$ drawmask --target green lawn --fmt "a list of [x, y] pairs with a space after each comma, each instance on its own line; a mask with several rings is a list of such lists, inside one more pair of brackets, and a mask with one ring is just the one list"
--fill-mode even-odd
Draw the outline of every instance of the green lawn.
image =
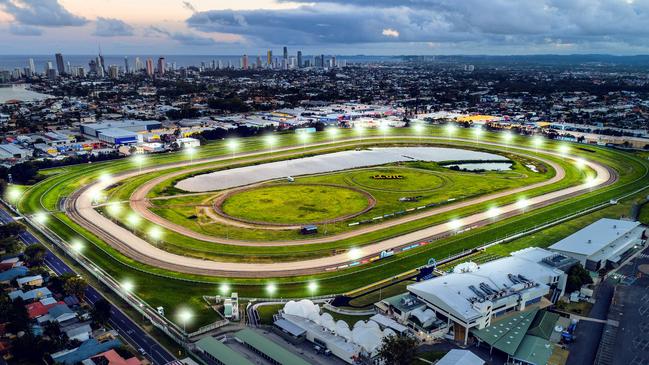
[[335, 186], [311, 184], [273, 184], [273, 185], [254, 188], [236, 193], [230, 196], [223, 202], [222, 207], [223, 212], [231, 216], [249, 221], [285, 224], [298, 224], [315, 223], [334, 219], [358, 213], [367, 208], [369, 204], [368, 198], [361, 192], [340, 186]]

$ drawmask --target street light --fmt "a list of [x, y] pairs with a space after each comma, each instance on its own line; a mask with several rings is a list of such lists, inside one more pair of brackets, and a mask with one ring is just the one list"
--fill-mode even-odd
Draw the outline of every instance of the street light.
[[456, 133], [457, 129], [457, 128], [454, 124], [450, 123], [449, 123], [445, 125], [445, 130], [449, 140], [450, 140], [452, 136]]
[[128, 215], [127, 220], [128, 224], [132, 226], [133, 227], [137, 227], [141, 221], [141, 219], [139, 215], [135, 213], [132, 213]]
[[225, 295], [229, 293], [231, 289], [230, 285], [226, 283], [222, 283], [219, 288], [219, 293], [220, 291], [221, 295]]
[[357, 133], [359, 137], [361, 142], [363, 141], [364, 129], [365, 128], [360, 125], [355, 125], [354, 128], [355, 132]]
[[536, 136], [532, 138], [532, 143], [535, 149], [535, 152], [538, 153], [539, 148], [543, 145], [544, 141], [544, 139], [540, 136]]
[[154, 241], [159, 241], [162, 237], [163, 233], [161, 229], [159, 227], [155, 226], [154, 226], [149, 229], [148, 234]]
[[418, 137], [419, 141], [419, 143], [421, 143], [422, 135], [424, 131], [424, 127], [422, 123], [416, 123], [412, 125], [412, 127], [415, 133]]
[[508, 150], [509, 145], [511, 141], [512, 141], [514, 137], [512, 133], [508, 131], [503, 134], [502, 137], [505, 142], [506, 146], [506, 150]]
[[384, 122], [381, 122], [379, 126], [379, 130], [382, 132], [383, 136], [383, 141], [385, 142], [387, 134], [388, 134], [390, 128], [388, 124]]
[[337, 137], [339, 132], [338, 128], [334, 127], [329, 127], [327, 130], [328, 135], [331, 137], [331, 142], [333, 143], [335, 142], [335, 138]]
[[7, 198], [11, 204], [16, 205], [16, 204], [21, 197], [22, 195], [22, 191], [18, 188], [14, 186], [10, 186], [7, 190], [6, 195]]
[[120, 203], [116, 202], [113, 202], [108, 204], [107, 209], [108, 212], [111, 216], [116, 217], [121, 213], [122, 209], [122, 207]]
[[83, 250], [84, 246], [84, 244], [79, 240], [76, 239], [72, 241], [71, 246], [73, 252], [75, 253], [79, 253]]
[[501, 214], [501, 212], [499, 208], [497, 207], [491, 207], [486, 213], [489, 218], [495, 218]]
[[477, 127], [473, 129], [473, 132], [476, 139], [476, 144], [479, 143], [479, 140], [483, 133], [483, 131], [482, 127]]
[[299, 133], [299, 136], [298, 136], [303, 145], [303, 149], [307, 148], [306, 147], [306, 145], [310, 137], [308, 133], [304, 131], [304, 132]]
[[578, 158], [575, 160], [575, 164], [578, 169], [583, 169], [585, 167], [586, 163], [584, 159], [582, 158]]
[[569, 145], [563, 144], [559, 146], [559, 153], [563, 156], [567, 155], [569, 153], [570, 149]]
[[232, 159], [234, 159], [239, 144], [237, 140], [235, 139], [230, 139], [227, 143], [227, 145], [230, 150], [232, 154]]
[[529, 200], [525, 199], [526, 198], [522, 198], [517, 201], [516, 205], [518, 209], [525, 210], [530, 204]]
[[99, 181], [103, 183], [108, 184], [112, 181], [112, 175], [111, 175], [108, 173], [102, 173], [99, 178]]
[[37, 212], [34, 216], [34, 220], [39, 224], [44, 224], [47, 222], [48, 218], [47, 214], [44, 212]]
[[134, 287], [134, 285], [132, 281], [128, 280], [125, 280], [121, 285], [122, 290], [127, 293], [131, 293], [133, 291]]

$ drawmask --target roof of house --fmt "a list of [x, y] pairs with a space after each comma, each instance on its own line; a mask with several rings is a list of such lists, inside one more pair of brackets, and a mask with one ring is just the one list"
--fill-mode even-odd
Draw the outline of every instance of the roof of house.
[[43, 279], [41, 275], [34, 275], [32, 276], [28, 276], [20, 278], [19, 277], [16, 281], [18, 285], [21, 285], [29, 283], [29, 282], [41, 280], [42, 281]]
[[64, 302], [57, 302], [50, 304], [45, 304], [41, 301], [28, 304], [25, 306], [27, 310], [29, 318], [32, 319], [42, 316], [48, 313], [51, 308], [58, 304], [62, 304]]
[[544, 339], [549, 340], [552, 335], [559, 316], [558, 314], [546, 311], [539, 311], [532, 322], [528, 331], [528, 335], [533, 335]]
[[610, 219], [608, 218], [603, 218], [563, 239], [548, 248], [555, 250], [589, 256], [604, 248], [623, 236], [627, 234], [640, 225], [640, 222]]
[[468, 350], [452, 349], [443, 357], [435, 365], [483, 365], [485, 362], [479, 357]]
[[62, 304], [58, 304], [52, 307], [48, 312], [51, 317], [56, 319], [66, 315], [73, 314], [75, 313], [64, 303]]
[[8, 294], [10, 299], [14, 300], [19, 297], [26, 301], [28, 300], [39, 299], [53, 296], [51, 292], [48, 288], [44, 287], [45, 288], [38, 288], [25, 292], [21, 290], [13, 291]]
[[66, 365], [72, 365], [89, 358], [95, 355], [109, 350], [121, 346], [121, 340], [115, 339], [101, 343], [95, 339], [89, 339], [81, 344], [79, 347], [74, 349], [61, 351], [51, 355], [52, 359], [56, 362]]
[[10, 269], [3, 272], [0, 272], [0, 281], [9, 281], [22, 276], [26, 275], [29, 271], [30, 270], [26, 267], [22, 266], [17, 266], [19, 267], [14, 267]]
[[235, 334], [235, 337], [269, 357], [279, 364], [286, 365], [308, 365], [309, 363], [300, 357], [287, 350], [281, 346], [248, 328], [245, 328]]
[[221, 342], [210, 336], [207, 336], [198, 341], [195, 345], [225, 365], [253, 365], [250, 361]]
[[109, 362], [105, 365], [136, 365], [141, 364], [140, 360], [136, 357], [132, 357], [128, 359], [125, 359], [117, 353], [113, 348], [107, 351], [92, 357], [93, 360], [103, 358]]

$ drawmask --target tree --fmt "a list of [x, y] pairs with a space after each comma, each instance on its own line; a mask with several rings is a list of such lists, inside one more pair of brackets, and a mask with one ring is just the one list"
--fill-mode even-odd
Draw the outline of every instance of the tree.
[[83, 297], [84, 293], [88, 286], [88, 284], [86, 280], [78, 276], [74, 276], [66, 280], [63, 286], [64, 292], [69, 295], [73, 295], [79, 298]]
[[27, 247], [24, 252], [25, 260], [29, 265], [41, 265], [44, 260], [46, 251], [45, 247], [39, 244], [34, 244]]
[[568, 276], [566, 284], [566, 292], [571, 293], [580, 289], [584, 285], [589, 284], [593, 282], [589, 272], [580, 265], [582, 264], [578, 264], [571, 267], [568, 271]]
[[0, 239], [5, 239], [10, 237], [14, 237], [24, 230], [24, 228], [22, 224], [15, 222], [11, 222], [0, 226]]
[[378, 355], [385, 365], [408, 365], [413, 363], [416, 354], [416, 350], [418, 343], [416, 338], [403, 334], [388, 336], [384, 338], [381, 346], [378, 351]]
[[98, 324], [103, 325], [107, 323], [110, 317], [110, 311], [111, 307], [110, 303], [106, 300], [102, 298], [96, 301], [92, 309], [91, 314], [93, 321]]

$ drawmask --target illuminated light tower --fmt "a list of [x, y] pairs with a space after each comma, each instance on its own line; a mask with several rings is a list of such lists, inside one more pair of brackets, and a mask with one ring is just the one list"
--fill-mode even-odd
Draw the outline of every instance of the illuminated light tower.
[[359, 125], [355, 125], [354, 129], [359, 138], [362, 143], [365, 130], [364, 132], [364, 130], [365, 128]]
[[22, 196], [22, 191], [18, 188], [14, 186], [10, 186], [7, 190], [6, 195], [6, 197], [11, 204], [15, 206]]
[[70, 246], [72, 250], [72, 252], [76, 254], [80, 253], [83, 249], [84, 248], [84, 244], [79, 240], [76, 240], [76, 239], [72, 241]]
[[331, 139], [331, 143], [335, 143], [335, 140], [338, 135], [339, 131], [338, 128], [334, 127], [329, 127], [327, 130], [327, 132]]
[[448, 227], [455, 231], [459, 230], [462, 226], [463, 225], [461, 221], [457, 219], [453, 219], [447, 223]]
[[586, 165], [586, 164], [585, 160], [581, 158], [577, 158], [575, 161], [575, 164], [578, 169], [583, 169]]
[[383, 140], [385, 143], [387, 135], [389, 132], [389, 125], [386, 123], [382, 122], [379, 126], [379, 130], [382, 132], [383, 136]]
[[544, 141], [543, 137], [539, 136], [536, 136], [532, 138], [532, 143], [535, 149], [535, 152], [538, 153], [540, 147], [543, 145]]
[[422, 123], [416, 123], [412, 125], [412, 127], [415, 133], [418, 137], [419, 143], [421, 143], [423, 132], [424, 134], [424, 127]]
[[163, 233], [162, 231], [159, 227], [155, 226], [154, 226], [149, 229], [148, 234], [155, 242], [160, 241], [163, 235]]
[[524, 211], [525, 212], [527, 208], [530, 204], [529, 200], [525, 199], [526, 198], [522, 198], [517, 201], [516, 206], [519, 209]]
[[140, 216], [135, 213], [130, 213], [127, 218], [127, 222], [134, 228], [138, 226], [141, 221], [141, 220]]
[[484, 131], [481, 126], [476, 128], [474, 128], [473, 131], [476, 141], [476, 144], [478, 144], [481, 137]]
[[117, 202], [113, 202], [113, 203], [108, 204], [107, 209], [108, 212], [111, 216], [116, 217], [121, 213], [122, 209], [122, 208], [121, 204]]
[[570, 151], [570, 147], [566, 144], [561, 144], [563, 145], [560, 145], [558, 150], [559, 152], [562, 156], [566, 156]]
[[268, 283], [266, 286], [266, 292], [271, 296], [275, 295], [277, 291], [277, 287], [276, 284], [272, 283]]
[[230, 285], [226, 283], [222, 283], [219, 288], [219, 291], [221, 295], [229, 295], [231, 291], [231, 289]]
[[277, 137], [271, 134], [265, 137], [265, 142], [268, 147], [269, 147], [271, 155], [273, 153], [273, 149], [277, 142]]
[[112, 180], [112, 175], [111, 175], [108, 173], [102, 173], [99, 178], [99, 181], [106, 184], [110, 184], [110, 183]]
[[445, 131], [449, 140], [454, 136], [457, 131], [457, 127], [453, 124], [452, 123], [448, 123], [445, 127]]
[[125, 293], [130, 294], [134, 289], [134, 285], [132, 281], [128, 280], [126, 280], [121, 284], [121, 288]]
[[46, 223], [48, 219], [47, 213], [43, 212], [37, 212], [33, 217], [34, 219], [37, 223], [42, 225]]
[[307, 142], [309, 141], [310, 137], [308, 133], [304, 132], [300, 133], [299, 133], [298, 137], [302, 143], [303, 145], [303, 150], [307, 149], [306, 148]]
[[314, 281], [310, 281], [307, 286], [308, 290], [311, 294], [312, 295], [316, 293], [318, 289], [318, 285], [317, 282]]
[[187, 322], [191, 320], [193, 316], [193, 313], [188, 309], [183, 309], [179, 312], [178, 317], [183, 325], [183, 332], [187, 333], [186, 332], [186, 328]]
[[227, 145], [230, 150], [232, 155], [232, 159], [234, 159], [238, 148], [239, 143], [238, 142], [236, 139], [230, 139], [227, 143]]
[[363, 255], [363, 253], [361, 249], [359, 248], [353, 248], [348, 251], [347, 255], [350, 260], [356, 260], [360, 259]]
[[190, 164], [193, 163], [193, 159], [194, 155], [196, 152], [196, 148], [192, 147], [188, 147], [187, 149], [186, 147], [185, 153], [189, 156], [190, 160]]
[[507, 151], [508, 149], [510, 144], [514, 137], [512, 133], [510, 132], [505, 132], [502, 137], [504, 142], [505, 142], [506, 148]]
[[145, 161], [145, 157], [142, 155], [138, 154], [133, 157], [133, 162], [138, 165], [139, 169], [139, 173], [143, 172], [142, 171], [142, 167]]
[[500, 215], [501, 213], [500, 209], [497, 207], [492, 207], [488, 210], [487, 210], [486, 214], [489, 218], [494, 219]]

